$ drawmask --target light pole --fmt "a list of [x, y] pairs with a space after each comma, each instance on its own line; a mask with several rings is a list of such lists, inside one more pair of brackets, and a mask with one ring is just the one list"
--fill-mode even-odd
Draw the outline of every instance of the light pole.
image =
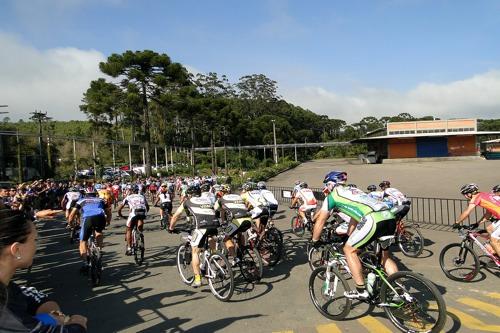
[[276, 136], [275, 121], [276, 120], [272, 119], [273, 129], [274, 145], [274, 156], [275, 164], [278, 164], [277, 153], [277, 149]]

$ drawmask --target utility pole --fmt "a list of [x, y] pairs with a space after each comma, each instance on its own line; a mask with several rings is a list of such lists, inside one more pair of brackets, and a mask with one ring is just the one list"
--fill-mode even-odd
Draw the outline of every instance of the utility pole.
[[[3, 180], [5, 176], [5, 164], [6, 158], [4, 157], [3, 136], [0, 135], [0, 179], [2, 179]], [[5, 114], [10, 113], [7, 111], [3, 111], [5, 112], [0, 112], [0, 114]], [[0, 107], [8, 107], [8, 105], [0, 105]]]
[[74, 138], [73, 140], [73, 153], [74, 169], [74, 176], [76, 181], [76, 179], [78, 170], [77, 166], [77, 162], [76, 147], [76, 142]]
[[226, 177], [228, 175], [227, 162], [227, 155], [226, 138], [226, 129], [224, 125], [223, 129], [224, 143], [224, 165], [225, 173]]
[[272, 119], [273, 128], [274, 146], [274, 156], [275, 164], [278, 164], [278, 159], [277, 154], [278, 154], [277, 150], [276, 133], [275, 125], [275, 121], [276, 120]]
[[195, 157], [194, 155], [195, 145], [194, 126], [193, 128], [194, 124], [192, 122], [191, 124], [191, 157], [192, 175], [194, 178], [195, 174]]
[[47, 116], [47, 112], [44, 113], [40, 111], [34, 110], [36, 111], [29, 113], [33, 115], [29, 118], [37, 123], [38, 121], [39, 133], [39, 160], [40, 174], [43, 179], [45, 176], [44, 168], [43, 147], [42, 128], [42, 124], [43, 122], [51, 120], [52, 118]]
[[19, 184], [23, 182], [23, 172], [21, 154], [21, 146], [19, 137], [19, 133], [18, 129], [16, 135], [17, 151], [18, 177]]

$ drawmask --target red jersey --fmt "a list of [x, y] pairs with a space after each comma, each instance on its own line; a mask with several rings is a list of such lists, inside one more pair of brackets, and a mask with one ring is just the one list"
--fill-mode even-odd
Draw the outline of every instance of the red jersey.
[[471, 201], [471, 203], [477, 206], [479, 206], [485, 209], [491, 213], [496, 219], [500, 219], [500, 201], [496, 198], [494, 194], [485, 192], [481, 192], [475, 196]]

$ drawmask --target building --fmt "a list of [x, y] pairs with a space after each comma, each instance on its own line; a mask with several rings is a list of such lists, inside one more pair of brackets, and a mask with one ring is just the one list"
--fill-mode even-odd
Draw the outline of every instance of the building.
[[368, 147], [368, 151], [375, 151], [378, 160], [385, 159], [414, 158], [441, 157], [470, 156], [480, 156], [480, 151], [479, 146], [480, 138], [495, 137], [500, 137], [500, 131], [480, 132], [477, 129], [477, 119], [454, 119], [448, 120], [416, 121], [387, 123], [386, 128], [377, 130], [367, 134], [367, 136], [359, 139], [353, 140], [352, 143], [366, 143]]

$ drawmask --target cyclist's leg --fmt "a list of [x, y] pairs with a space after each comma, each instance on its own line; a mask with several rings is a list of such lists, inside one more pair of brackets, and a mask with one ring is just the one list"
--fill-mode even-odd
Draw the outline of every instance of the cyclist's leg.
[[495, 250], [496, 254], [500, 257], [500, 220], [497, 220], [499, 221], [494, 222], [489, 226], [491, 230], [490, 235], [490, 243], [491, 247]]
[[239, 224], [237, 221], [237, 219], [233, 219], [224, 230], [226, 235], [225, 245], [228, 251], [230, 257], [235, 257], [235, 245], [233, 241], [233, 239], [234, 235], [238, 232]]
[[129, 215], [126, 225], [126, 240], [127, 250], [129, 251], [131, 248], [131, 240], [132, 228], [133, 228], [136, 221], [135, 217], [132, 212]]
[[96, 241], [98, 247], [102, 249], [103, 245], [103, 239], [104, 237], [102, 232], [106, 225], [106, 217], [100, 214], [97, 218], [92, 220], [92, 226], [95, 231]]
[[138, 230], [141, 232], [143, 232], [143, 228], [145, 217], [142, 217], [137, 220]]
[[[397, 224], [397, 221], [393, 219], [384, 220], [377, 223], [377, 231], [375, 237], [379, 237], [389, 235], [394, 235]], [[390, 257], [390, 253], [389, 249], [382, 251], [382, 263], [388, 276], [395, 273], [398, 272], [398, 267], [394, 260]]]
[[111, 222], [112, 216], [112, 208], [110, 203], [108, 207], [107, 206], [105, 213], [106, 211], [106, 226], [109, 226]]
[[307, 220], [305, 214], [305, 210], [307, 209], [307, 205], [301, 205], [298, 210], [299, 214], [299, 215], [301, 218], [304, 224], [308, 221]]
[[92, 230], [92, 224], [90, 220], [89, 222], [89, 218], [85, 218], [82, 222], [80, 233], [80, 240], [79, 247], [80, 257], [82, 258], [84, 266], [85, 268], [87, 265], [87, 242], [91, 234]]
[[207, 229], [195, 229], [192, 233], [191, 245], [192, 249], [192, 258], [191, 262], [193, 271], [195, 276], [194, 283], [193, 281], [194, 286], [201, 286], [201, 274], [199, 254], [203, 247], [206, 241]]

